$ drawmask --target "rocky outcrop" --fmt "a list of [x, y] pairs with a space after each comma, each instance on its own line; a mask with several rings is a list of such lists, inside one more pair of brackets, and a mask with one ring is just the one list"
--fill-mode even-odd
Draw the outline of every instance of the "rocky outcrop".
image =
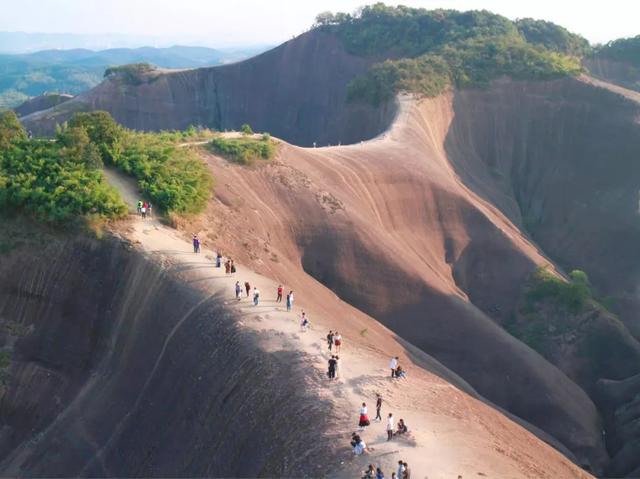
[[591, 75], [602, 80], [616, 84], [636, 91], [640, 91], [640, 69], [628, 63], [595, 56], [596, 57], [586, 58], [583, 63]]
[[299, 145], [351, 143], [374, 136], [384, 130], [395, 113], [392, 102], [376, 108], [365, 105], [352, 105], [346, 103], [346, 85], [357, 75], [364, 72], [373, 60], [347, 54], [341, 42], [334, 36], [320, 31], [312, 31], [258, 56], [242, 62], [217, 67], [171, 72], [153, 75], [145, 81], [129, 81], [121, 75], [111, 77], [92, 90], [61, 106], [23, 118], [24, 125], [38, 134], [50, 134], [58, 123], [65, 121], [76, 111], [105, 110], [111, 113], [117, 121], [128, 127], [143, 130], [183, 129], [191, 125], [200, 125], [220, 130], [239, 129], [242, 124], [249, 123], [255, 131], [265, 131]]
[[32, 249], [17, 246], [11, 253], [0, 256], [0, 329], [4, 358], [2, 391], [0, 395], [0, 469], [4, 475], [37, 477], [42, 476], [232, 476], [237, 477], [317, 475], [333, 456], [336, 445], [324, 434], [334, 421], [331, 404], [313, 394], [313, 388], [299, 388], [301, 381], [308, 385], [319, 378], [309, 375], [304, 356], [294, 352], [268, 352], [262, 349], [253, 334], [240, 328], [219, 297], [209, 297], [174, 279], [169, 273], [117, 240], [96, 241], [80, 238], [71, 239], [49, 238], [46, 243], [31, 243]]
[[48, 93], [29, 99], [13, 109], [19, 117], [23, 117], [32, 113], [48, 109], [61, 104], [72, 99], [74, 95], [52, 93]]

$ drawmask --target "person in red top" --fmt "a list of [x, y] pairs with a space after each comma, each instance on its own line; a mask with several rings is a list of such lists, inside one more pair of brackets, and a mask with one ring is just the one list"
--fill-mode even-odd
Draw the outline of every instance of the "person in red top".
[[277, 289], [277, 302], [281, 302], [283, 297], [283, 286], [281, 285], [279, 285]]

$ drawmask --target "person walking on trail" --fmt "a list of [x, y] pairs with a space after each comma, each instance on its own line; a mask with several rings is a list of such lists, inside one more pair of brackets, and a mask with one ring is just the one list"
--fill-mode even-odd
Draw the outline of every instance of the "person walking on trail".
[[254, 287], [253, 292], [253, 298], [254, 306], [258, 306], [259, 304], [259, 290], [256, 288], [258, 287]]
[[337, 362], [335, 358], [335, 356], [331, 356], [331, 357], [328, 362], [328, 375], [329, 379], [335, 379], [336, 375], [336, 366]]
[[237, 281], [235, 285], [235, 289], [236, 299], [239, 301], [241, 299], [241, 295], [242, 289], [239, 281]]
[[221, 266], [222, 260], [222, 256], [220, 252], [218, 252], [216, 258], [216, 268], [220, 268]]
[[230, 260], [227, 260], [225, 263], [225, 272], [226, 274], [230, 274], [231, 270], [231, 264]]
[[331, 352], [332, 350], [334, 339], [334, 334], [331, 329], [327, 335], [328, 350]]
[[138, 214], [141, 215], [142, 205], [142, 201], [140, 200], [137, 201], [136, 209]]
[[149, 203], [147, 205], [147, 214], [150, 218], [152, 215], [152, 205], [153, 204]]
[[333, 339], [335, 347], [335, 352], [338, 353], [339, 353], [341, 348], [342, 342], [342, 338], [338, 331], [336, 331]]
[[398, 358], [396, 355], [394, 358], [393, 356], [390, 362], [389, 367], [391, 370], [391, 377], [394, 378], [395, 376], [396, 369], [398, 366]]
[[370, 422], [367, 415], [368, 410], [367, 409], [366, 403], [363, 402], [361, 407], [359, 411], [360, 416], [359, 419], [359, 423], [358, 423], [360, 428], [364, 428], [370, 425]]
[[276, 302], [278, 303], [282, 302], [283, 296], [283, 286], [281, 285], [279, 285], [277, 289], [277, 298]]
[[338, 355], [336, 355], [335, 358], [336, 362], [335, 369], [335, 378], [339, 378], [340, 376], [340, 359]]
[[307, 317], [305, 312], [303, 310], [301, 317], [301, 330], [302, 332], [306, 332], [310, 323]]
[[192, 240], [194, 253], [199, 253], [200, 251], [200, 241], [197, 235], [195, 234], [193, 234], [193, 238]]
[[370, 464], [367, 469], [367, 470], [364, 471], [362, 479], [375, 479], [375, 470], [374, 466]]
[[394, 422], [393, 416], [391, 412], [388, 415], [386, 427], [387, 435], [388, 436], [387, 441], [389, 441], [393, 438]]
[[381, 412], [382, 402], [382, 398], [380, 394], [376, 394], [377, 398], [376, 399], [376, 415], [375, 420], [377, 420], [382, 421]]
[[398, 463], [397, 475], [398, 479], [403, 479], [404, 477], [405, 468], [404, 464], [402, 460], [399, 460]]
[[410, 479], [411, 475], [409, 467], [407, 463], [408, 462], [403, 462], [404, 470], [402, 479]]
[[250, 295], [250, 293], [251, 287], [249, 282], [245, 282], [245, 284], [246, 296], [249, 297]]
[[286, 298], [286, 302], [287, 310], [288, 311], [290, 312], [292, 309], [294, 300], [293, 291], [290, 291], [287, 296]]
[[233, 260], [231, 260], [230, 265], [230, 272], [231, 274], [235, 274], [237, 270], [235, 264]]
[[146, 219], [146, 207], [144, 203], [143, 206], [141, 208], [141, 213], [142, 219]]

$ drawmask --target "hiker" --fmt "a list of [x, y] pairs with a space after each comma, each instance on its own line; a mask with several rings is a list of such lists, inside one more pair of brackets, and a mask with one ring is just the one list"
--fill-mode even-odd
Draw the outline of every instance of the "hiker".
[[148, 203], [147, 206], [147, 213], [150, 218], [152, 215], [152, 207], [151, 203]]
[[384, 475], [380, 467], [378, 467], [377, 466], [376, 471], [375, 479], [385, 479], [384, 476]]
[[387, 437], [387, 441], [391, 440], [393, 437], [394, 422], [392, 413], [389, 413], [388, 415], [386, 428], [388, 439]]
[[236, 299], [239, 301], [241, 298], [241, 293], [242, 289], [239, 281], [237, 281], [235, 285], [235, 289]]
[[253, 298], [254, 306], [258, 306], [259, 302], [259, 291], [256, 286], [255, 288], [254, 286], [253, 293]]
[[279, 285], [277, 289], [277, 299], [276, 301], [277, 303], [282, 302], [283, 294], [283, 286], [281, 285]]
[[142, 201], [140, 200], [138, 200], [137, 203], [137, 213], [140, 214], [141, 214], [142, 205]]
[[193, 245], [194, 253], [199, 253], [200, 251], [200, 241], [196, 234], [193, 234], [193, 238], [192, 241]]
[[397, 430], [396, 435], [400, 435], [405, 434], [408, 432], [408, 429], [403, 419], [401, 418], [398, 423], [397, 426]]
[[335, 369], [335, 378], [339, 378], [340, 372], [340, 360], [339, 356], [336, 355], [335, 358], [336, 362]]
[[336, 367], [337, 362], [335, 358], [335, 356], [331, 356], [331, 357], [328, 362], [328, 375], [329, 379], [335, 379]]
[[143, 203], [143, 206], [141, 208], [141, 213], [142, 219], [146, 219], [146, 211], [147, 211], [145, 206]]
[[332, 349], [333, 344], [334, 340], [334, 334], [331, 329], [327, 335], [328, 350], [331, 351]]
[[294, 297], [293, 295], [293, 291], [290, 291], [286, 298], [286, 301], [287, 311], [291, 311], [291, 310], [293, 306]]
[[303, 310], [301, 318], [301, 330], [302, 332], [306, 332], [309, 325], [309, 321], [307, 317], [305, 312]]
[[231, 270], [231, 264], [230, 260], [227, 260], [225, 263], [225, 272], [226, 274], [230, 274]]
[[355, 447], [361, 440], [360, 436], [355, 432], [352, 433], [351, 441], [350, 443], [353, 448], [355, 448]]
[[398, 357], [396, 356], [392, 358], [389, 365], [389, 366], [391, 370], [391, 377], [394, 378], [396, 369], [398, 366]]
[[250, 291], [251, 287], [249, 282], [245, 282], [245, 284], [246, 296], [249, 297], [250, 295]]
[[342, 343], [342, 338], [338, 331], [336, 331], [334, 337], [334, 342], [336, 354], [340, 352], [341, 345]]
[[401, 479], [410, 479], [410, 470], [408, 466], [407, 462], [403, 462], [404, 469], [403, 478]]
[[399, 364], [395, 371], [395, 377], [398, 379], [405, 378], [406, 376], [406, 372]]
[[399, 460], [398, 463], [397, 475], [398, 479], [403, 479], [404, 477], [404, 473], [405, 469], [404, 464], [402, 460]]
[[230, 272], [231, 274], [235, 274], [236, 272], [236, 267], [233, 260], [231, 260], [230, 265]]
[[363, 479], [375, 479], [375, 471], [374, 466], [370, 464], [367, 469], [367, 470], [364, 471], [363, 475]]
[[363, 428], [369, 426], [370, 422], [367, 415], [367, 408], [366, 403], [363, 402], [361, 407], [360, 410], [359, 427]]
[[376, 415], [375, 420], [377, 420], [382, 421], [381, 412], [382, 402], [382, 398], [380, 394], [376, 394], [377, 398], [376, 399]]
[[221, 253], [219, 252], [218, 251], [216, 258], [216, 268], [220, 268], [221, 267], [222, 257]]

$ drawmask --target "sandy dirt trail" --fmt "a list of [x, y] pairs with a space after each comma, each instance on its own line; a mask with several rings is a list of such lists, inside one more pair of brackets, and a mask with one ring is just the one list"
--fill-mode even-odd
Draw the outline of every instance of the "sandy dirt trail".
[[[524, 478], [548, 478], [591, 477], [549, 446], [495, 410], [420, 367], [401, 361], [409, 373], [408, 379], [391, 380], [388, 365], [390, 356], [369, 347], [363, 339], [351, 334], [343, 334], [344, 347], [340, 353], [340, 378], [332, 383], [327, 379], [325, 389], [316, 392], [320, 397], [330, 398], [345, 419], [343, 423], [334, 425], [335, 440], [344, 445], [344, 452], [319, 475], [343, 478], [359, 477], [368, 464], [382, 467], [385, 477], [390, 478], [400, 458], [408, 463], [414, 478], [442, 479], [463, 477]], [[284, 303], [275, 302], [278, 283], [238, 265], [236, 275], [226, 275], [223, 268], [215, 268], [215, 252], [211, 246], [204, 243], [200, 254], [194, 254], [191, 243], [184, 233], [168, 227], [153, 218], [144, 220], [133, 214], [129, 220], [116, 226], [116, 232], [185, 281], [211, 295], [220, 294], [229, 307], [236, 308], [241, 318], [240, 325], [260, 333], [261, 347], [269, 351], [294, 347], [312, 359], [313, 367], [324, 374], [330, 357], [325, 338], [329, 329], [336, 329], [336, 323], [311, 309], [307, 310], [311, 323], [310, 330], [302, 332], [300, 326], [300, 313], [306, 306], [296, 301], [292, 312], [287, 312]], [[372, 425], [359, 433], [371, 449], [370, 454], [354, 457], [349, 446], [350, 433], [357, 430], [358, 411], [362, 401], [367, 403]], [[107, 171], [108, 180], [121, 191], [134, 212], [138, 196], [134, 182], [114, 171]], [[411, 432], [409, 437], [387, 441], [385, 419], [389, 412], [393, 413], [395, 421], [404, 418]], [[235, 299], [235, 281], [248, 282], [260, 290], [261, 301], [258, 307], [243, 293], [240, 302]], [[394, 351], [404, 351], [403, 344], [390, 332], [371, 319], [372, 334], [381, 330]], [[374, 422], [376, 392], [383, 396], [382, 422]], [[285, 293], [293, 286], [285, 284]]]

